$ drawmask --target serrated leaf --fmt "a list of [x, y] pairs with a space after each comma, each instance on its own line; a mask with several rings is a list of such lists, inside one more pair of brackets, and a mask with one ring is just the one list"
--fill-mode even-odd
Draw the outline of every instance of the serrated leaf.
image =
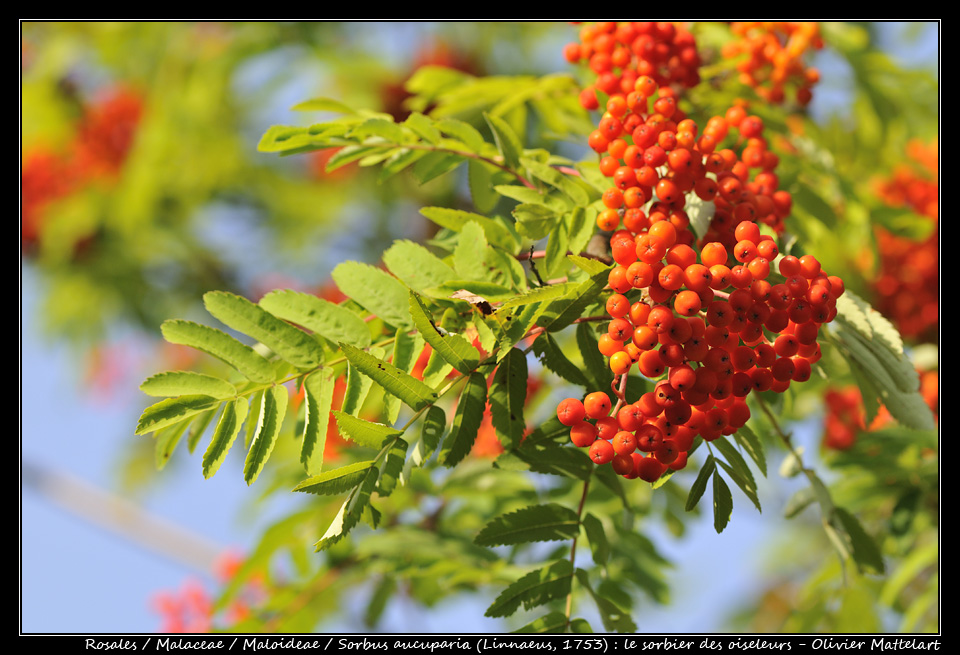
[[522, 235], [532, 240], [539, 240], [547, 237], [557, 226], [560, 220], [561, 212], [545, 205], [524, 203], [517, 205], [511, 213], [517, 222], [516, 229]]
[[582, 206], [589, 204], [590, 200], [588, 193], [575, 181], [555, 168], [528, 158], [521, 158], [520, 163], [535, 177], [559, 190], [571, 199], [575, 205]]
[[219, 399], [226, 399], [237, 395], [236, 387], [222, 379], [199, 373], [182, 371], [164, 372], [151, 376], [140, 385], [140, 389], [148, 395], [160, 397], [168, 396], [193, 395], [204, 395]]
[[568, 621], [567, 616], [562, 612], [556, 611], [550, 613], [531, 622], [514, 631], [521, 634], [528, 633], [538, 634], [561, 633], [565, 631]]
[[260, 412], [258, 418], [257, 430], [253, 437], [244, 466], [244, 478], [248, 485], [252, 484], [260, 474], [273, 449], [280, 431], [285, 415], [289, 397], [286, 388], [279, 386], [274, 386], [264, 392]]
[[461, 232], [464, 226], [472, 221], [478, 223], [483, 229], [488, 241], [492, 244], [512, 253], [520, 246], [519, 242], [506, 226], [492, 219], [482, 215], [461, 210], [439, 207], [424, 207], [419, 211], [422, 215], [438, 225], [456, 232]]
[[366, 477], [370, 469], [374, 467], [375, 461], [370, 460], [350, 464], [312, 476], [296, 485], [292, 490], [320, 495], [336, 495], [347, 491], [359, 485]]
[[[373, 379], [365, 375], [352, 363], [348, 362], [345, 388], [343, 400], [340, 409], [344, 412], [356, 416], [360, 413], [373, 385]], [[373, 346], [369, 351], [371, 355], [381, 360], [385, 353], [382, 348]]]
[[557, 331], [571, 324], [577, 319], [582, 317], [586, 308], [595, 301], [608, 282], [608, 274], [605, 270], [592, 276], [571, 289], [565, 295], [550, 302], [546, 305], [537, 321], [537, 325], [549, 331]]
[[462, 228], [458, 242], [453, 254], [454, 268], [458, 277], [471, 280], [484, 280], [493, 281], [491, 266], [487, 263], [488, 249], [487, 239], [482, 227], [475, 221], [469, 221]]
[[140, 435], [158, 431], [186, 420], [199, 413], [214, 408], [220, 404], [220, 400], [204, 395], [190, 395], [166, 399], [152, 405], [144, 410], [139, 418], [135, 434]]
[[446, 419], [445, 412], [439, 407], [435, 405], [429, 408], [424, 418], [421, 429], [421, 435], [414, 452], [411, 458], [416, 466], [420, 466], [430, 458], [439, 445], [446, 427]]
[[339, 149], [328, 159], [324, 169], [326, 173], [331, 173], [342, 167], [371, 155], [382, 151], [382, 147], [374, 146], [349, 145]]
[[831, 521], [837, 527], [841, 527], [849, 539], [851, 554], [860, 571], [879, 574], [883, 574], [885, 570], [882, 554], [876, 542], [863, 528], [859, 521], [854, 515], [842, 508], [836, 507], [833, 514], [839, 522]]
[[323, 351], [321, 345], [309, 335], [276, 317], [261, 307], [245, 298], [228, 292], [212, 291], [203, 295], [205, 308], [216, 318], [228, 326], [261, 342], [286, 361], [299, 368], [316, 368], [323, 360]]
[[442, 132], [449, 135], [462, 142], [474, 153], [478, 153], [483, 150], [486, 143], [482, 135], [478, 130], [468, 123], [452, 118], [444, 118], [436, 121], [435, 126]]
[[517, 348], [510, 348], [507, 354], [499, 363], [491, 385], [489, 399], [493, 426], [505, 447], [509, 449], [517, 448], [523, 438], [526, 427], [524, 416], [524, 406], [526, 401], [528, 370], [526, 356]]
[[593, 515], [588, 512], [583, 518], [582, 522], [588, 538], [594, 561], [597, 565], [602, 566], [606, 564], [610, 554], [610, 547], [602, 522]]
[[502, 304], [497, 311], [508, 309], [514, 307], [561, 298], [575, 290], [579, 285], [576, 283], [567, 282], [535, 288], [522, 295], [514, 297]]
[[395, 396], [413, 409], [417, 411], [439, 399], [437, 393], [422, 382], [387, 361], [377, 358], [362, 350], [342, 342], [340, 346], [342, 351], [352, 365], [379, 384], [389, 393]]
[[259, 141], [257, 148], [258, 152], [283, 152], [303, 147], [312, 144], [312, 138], [304, 127], [275, 125], [268, 128]]
[[571, 539], [579, 533], [579, 522], [577, 514], [574, 510], [555, 503], [529, 506], [501, 516], [489, 522], [480, 532], [475, 539], [476, 544], [482, 546], [495, 546], [544, 541], [566, 540]]
[[569, 593], [573, 576], [572, 564], [567, 560], [558, 560], [549, 566], [530, 572], [508, 586], [487, 609], [484, 615], [490, 617], [502, 617], [511, 616], [522, 606], [526, 610], [545, 604], [554, 599], [564, 597]]
[[[412, 373], [425, 343], [419, 334], [409, 334], [399, 330], [395, 338], [392, 360], [393, 365], [408, 375]], [[393, 425], [398, 419], [402, 401], [397, 396], [388, 394], [384, 399], [384, 406], [387, 424]]]
[[553, 372], [565, 380], [579, 386], [588, 387], [589, 382], [580, 369], [568, 359], [551, 334], [545, 333], [536, 338], [533, 343], [534, 352], [546, 368]]
[[250, 347], [231, 336], [217, 329], [185, 320], [167, 320], [161, 326], [161, 331], [165, 339], [170, 343], [188, 346], [211, 355], [225, 362], [253, 382], [261, 383], [274, 382], [276, 374], [274, 366], [266, 359]]
[[716, 470], [713, 475], [713, 501], [714, 527], [717, 533], [721, 533], [728, 524], [733, 509], [732, 496], [729, 487]]
[[518, 168], [523, 149], [522, 144], [519, 138], [509, 124], [500, 117], [484, 113], [484, 118], [493, 133], [497, 148], [503, 158], [507, 167], [514, 169]]
[[451, 467], [455, 466], [468, 454], [474, 445], [487, 403], [487, 387], [485, 377], [478, 371], [471, 373], [464, 388], [459, 397], [455, 414], [450, 428], [450, 432], [444, 441], [439, 457], [440, 461], [444, 466]]
[[370, 498], [377, 481], [378, 471], [376, 467], [372, 467], [367, 470], [365, 477], [344, 502], [335, 518], [322, 537], [315, 545], [315, 550], [319, 552], [325, 550], [343, 539], [358, 523], [369, 504]]
[[404, 126], [410, 129], [418, 135], [423, 140], [431, 144], [438, 144], [443, 137], [435, 125], [432, 119], [419, 112], [412, 112], [403, 123]]
[[765, 450], [761, 441], [752, 431], [748, 426], [744, 425], [739, 428], [734, 434], [735, 439], [757, 465], [761, 473], [766, 477], [767, 473]]
[[474, 370], [479, 363], [479, 352], [461, 336], [449, 334], [445, 336], [440, 332], [428, 313], [420, 298], [413, 291], [409, 295], [409, 309], [413, 324], [427, 343], [431, 345], [435, 352], [460, 372], [467, 373]]
[[171, 457], [175, 449], [186, 430], [189, 424], [189, 420], [175, 425], [169, 426], [163, 430], [157, 433], [154, 446], [155, 456], [155, 465], [158, 471], [163, 469]]
[[[585, 451], [574, 448], [547, 447], [543, 448], [526, 447], [526, 440], [524, 440], [524, 449], [516, 451], [516, 455], [526, 463], [526, 467], [533, 472], [550, 475], [558, 475], [576, 479], [584, 480], [588, 479], [596, 467]], [[569, 435], [569, 427], [565, 432]]]
[[266, 294], [259, 302], [260, 306], [275, 316], [308, 329], [335, 343], [342, 341], [361, 348], [369, 346], [371, 341], [369, 328], [362, 318], [345, 307], [328, 301], [313, 295], [292, 290], [275, 290]]
[[248, 412], [248, 404], [246, 399], [240, 398], [224, 403], [224, 407], [210, 443], [202, 459], [202, 470], [204, 478], [208, 479], [216, 473], [226, 456], [241, 428]]
[[757, 493], [757, 486], [753, 475], [747, 464], [735, 447], [727, 441], [725, 437], [720, 437], [712, 442], [713, 446], [719, 450], [726, 460], [727, 466], [723, 461], [717, 460], [729, 474], [734, 481], [757, 508], [761, 512], [760, 502]]
[[389, 496], [396, 487], [399, 478], [403, 470], [406, 459], [406, 454], [408, 447], [407, 442], [403, 439], [398, 437], [389, 448], [386, 453], [383, 465], [381, 467], [377, 490], [379, 495], [384, 497]]
[[360, 446], [375, 449], [380, 449], [387, 438], [395, 438], [403, 434], [399, 430], [377, 423], [364, 420], [338, 410], [334, 410], [333, 414], [341, 434]]
[[413, 329], [414, 325], [411, 320], [408, 309], [408, 297], [409, 291], [404, 284], [386, 272], [372, 266], [358, 262], [348, 261], [336, 266], [331, 275], [340, 290], [363, 307], [387, 323], [395, 327], [405, 329]]
[[375, 117], [367, 119], [358, 125], [350, 132], [350, 137], [361, 140], [371, 137], [378, 137], [385, 140], [391, 144], [403, 144], [408, 143], [409, 139], [407, 134], [402, 127], [391, 120], [386, 118]]
[[304, 380], [304, 396], [305, 418], [301, 445], [300, 460], [308, 476], [321, 473], [335, 385], [335, 372], [331, 369], [322, 369], [307, 376]]
[[712, 455], [708, 455], [707, 459], [701, 468], [696, 479], [692, 485], [685, 504], [685, 511], [690, 511], [695, 508], [705, 491], [710, 477], [714, 472], [716, 467], [715, 460]]
[[427, 289], [442, 285], [446, 282], [459, 277], [452, 268], [423, 246], [414, 242], [406, 240], [398, 240], [387, 250], [383, 254], [383, 260], [389, 271], [410, 288], [420, 293]]
[[[520, 203], [549, 206], [548, 197], [544, 192], [538, 189], [519, 185], [512, 184], [510, 185], [498, 185], [493, 188], [498, 194], [516, 201]], [[554, 209], [561, 209], [559, 206]]]

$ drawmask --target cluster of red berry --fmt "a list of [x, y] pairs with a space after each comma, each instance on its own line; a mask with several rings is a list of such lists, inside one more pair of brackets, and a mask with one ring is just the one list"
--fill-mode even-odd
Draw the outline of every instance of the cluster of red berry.
[[[692, 243], [694, 236], [688, 229], [690, 218], [685, 209], [691, 192], [702, 201], [713, 203], [713, 216], [701, 242], [720, 242], [732, 250], [736, 245], [735, 228], [743, 222], [762, 223], [781, 233], [792, 206], [792, 194], [779, 188], [779, 179], [775, 171], [780, 159], [769, 147], [763, 136], [764, 124], [760, 117], [748, 114], [744, 104], [736, 104], [721, 115], [711, 117], [701, 133], [695, 121], [684, 116], [670, 87], [659, 87], [652, 78], [644, 76], [637, 79], [634, 90], [625, 97], [611, 98], [597, 128], [588, 137], [589, 146], [600, 156], [599, 170], [614, 182], [603, 194], [604, 210], [598, 215], [597, 224], [604, 231], [614, 231], [621, 222], [631, 232], [638, 233], [663, 220], [673, 223], [681, 242]], [[647, 212], [642, 208], [652, 201]]]
[[874, 286], [877, 309], [895, 323], [903, 336], [936, 341], [939, 318], [938, 149], [937, 141], [928, 146], [913, 142], [908, 149], [909, 158], [920, 166], [903, 165], [895, 171], [891, 179], [885, 181], [878, 187], [878, 195], [888, 204], [895, 207], [908, 207], [914, 211], [931, 219], [935, 227], [931, 234], [921, 242], [896, 235], [880, 227], [876, 229], [877, 244], [880, 257], [878, 278]]
[[39, 238], [46, 208], [52, 203], [80, 190], [84, 185], [105, 179], [110, 180], [118, 174], [131, 146], [143, 109], [143, 103], [140, 95], [127, 88], [117, 87], [85, 107], [83, 116], [78, 123], [74, 138], [63, 153], [40, 147], [24, 156], [21, 175], [21, 230], [22, 248], [27, 251], [36, 244]]
[[819, 70], [805, 65], [804, 56], [808, 51], [822, 49], [824, 45], [817, 22], [732, 22], [730, 28], [738, 38], [727, 43], [721, 51], [725, 58], [743, 57], [737, 66], [742, 83], [753, 88], [762, 99], [772, 103], [783, 103], [788, 88], [795, 87], [796, 103], [804, 107], [812, 100], [812, 88], [819, 80]]
[[594, 110], [600, 108], [596, 92], [600, 91], [610, 97], [625, 96], [633, 91], [638, 77], [649, 77], [662, 86], [673, 85], [690, 88], [700, 83], [699, 70], [701, 62], [693, 35], [682, 26], [669, 22], [599, 22], [583, 25], [580, 30], [580, 42], [566, 44], [563, 55], [570, 64], [585, 61], [597, 76], [596, 81], [581, 91], [580, 102], [585, 109]]
[[[611, 233], [610, 246], [615, 265], [607, 277], [611, 293], [605, 306], [611, 320], [597, 345], [620, 384], [614, 386], [615, 406], [606, 392], [594, 391], [583, 400], [566, 398], [557, 409], [560, 422], [570, 427], [573, 444], [590, 449], [590, 457], [598, 464], [610, 463], [620, 476], [654, 481], [668, 468], [681, 469], [697, 435], [708, 442], [740, 429], [751, 416], [746, 398], [752, 390], [784, 392], [793, 381], [806, 381], [820, 355], [819, 328], [837, 315], [836, 302], [845, 289], [842, 279], [825, 274], [815, 256], [781, 256], [775, 237], [761, 232], [761, 223], [779, 235], [793, 202], [789, 192], [778, 189], [777, 156], [767, 148], [763, 121], [740, 103], [709, 120], [703, 131], [679, 109], [675, 92], [649, 75], [638, 75], [628, 93], [611, 96], [597, 128], [589, 137], [589, 145], [600, 156], [600, 171], [614, 182], [603, 194], [597, 226]], [[702, 239], [697, 242], [685, 209], [693, 196], [713, 204], [714, 215]], [[635, 365], [642, 376], [658, 382], [635, 402], [626, 402], [623, 382]], [[783, 280], [768, 281], [775, 263]], [[595, 34], [616, 33], [606, 28]]]

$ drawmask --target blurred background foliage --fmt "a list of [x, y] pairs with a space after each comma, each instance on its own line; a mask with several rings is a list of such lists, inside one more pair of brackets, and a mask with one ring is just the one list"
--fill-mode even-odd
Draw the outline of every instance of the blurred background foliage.
[[[21, 24], [21, 267], [38, 282], [37, 315], [22, 318], [76, 353], [87, 387], [134, 386], [148, 370], [202, 368], [207, 363], [159, 341], [159, 325], [165, 318], [198, 316], [204, 292], [222, 288], [256, 300], [271, 288], [293, 287], [340, 301], [328, 273], [345, 258], [374, 263], [393, 239], [429, 240], [436, 232], [417, 211], [427, 205], [472, 209], [469, 187], [461, 177], [444, 176], [421, 186], [407, 173], [380, 180], [377, 168], [352, 164], [327, 173], [328, 150], [283, 159], [257, 152], [256, 143], [271, 124], [303, 125], [324, 117], [324, 112], [292, 112], [295, 104], [322, 96], [403, 119], [411, 110], [462, 119], [485, 131], [480, 112], [496, 107], [529, 147], [543, 147], [578, 160], [592, 158], [585, 140], [597, 119], [578, 106], [578, 90], [592, 78], [588, 68], [563, 62], [562, 44], [576, 39], [577, 26], [561, 23], [30, 22]], [[701, 82], [685, 94], [682, 107], [700, 124], [743, 98], [763, 120], [779, 160], [780, 185], [794, 195], [787, 231], [796, 255], [809, 251], [897, 326], [921, 375], [924, 398], [938, 412], [939, 275], [938, 178], [939, 87], [935, 58], [910, 59], [939, 36], [937, 24], [823, 23], [821, 47], [804, 55], [821, 73], [808, 105], [775, 102], [741, 76], [729, 45], [739, 38], [727, 24], [692, 23], [702, 61]], [[738, 599], [730, 628], [757, 631], [938, 631], [938, 435], [900, 426], [878, 407], [864, 406], [852, 371], [828, 364], [829, 377], [810, 380], [777, 406], [783, 419], [801, 421], [813, 438], [808, 445], [839, 503], [858, 516], [880, 545], [888, 568], [883, 577], [843, 569], [810, 512], [798, 511], [788, 534], [770, 538], [771, 571], [754, 599]], [[219, 573], [226, 589], [214, 602], [205, 589], [180, 590], [160, 603], [166, 631], [224, 628], [271, 631], [316, 629], [338, 613], [338, 597], [363, 591], [363, 628], [374, 629], [390, 600], [400, 596], [429, 607], [451, 594], [517, 578], [516, 564], [462, 540], [484, 520], [543, 493], [527, 475], [491, 472], [489, 456], [479, 456], [448, 480], [415, 477], [390, 499], [386, 516], [416, 507], [417, 515], [319, 559], [306, 553], [337, 503], [302, 505], [276, 522], [242, 562], [228, 561]], [[616, 542], [642, 561], [618, 570], [657, 603], [669, 601], [665, 556], [639, 532]], [[630, 490], [631, 500], [679, 534], [684, 531], [683, 497], [644, 488]], [[131, 447], [122, 467], [126, 490], [135, 491], [155, 466], [153, 448]], [[291, 488], [303, 473], [277, 465], [254, 497]], [[539, 415], [548, 416], [557, 392], [536, 372]], [[599, 588], [628, 608], [640, 605], [609, 578]], [[132, 365], [121, 344], [130, 336], [150, 355]], [[595, 514], [620, 503], [613, 495], [592, 499]], [[547, 494], [574, 505], [562, 484]]]

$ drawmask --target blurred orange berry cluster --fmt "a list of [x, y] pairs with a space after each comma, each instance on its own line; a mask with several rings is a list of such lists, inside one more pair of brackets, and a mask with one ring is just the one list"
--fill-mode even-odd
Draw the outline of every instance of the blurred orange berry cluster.
[[[200, 582], [194, 579], [188, 579], [177, 592], [159, 591], [153, 598], [153, 609], [162, 616], [161, 633], [205, 633], [213, 631], [214, 600]], [[248, 617], [252, 607], [262, 601], [264, 592], [260, 578], [254, 577], [243, 589], [235, 600], [227, 607], [224, 619], [229, 626]], [[219, 584], [225, 584], [235, 577], [243, 563], [242, 557], [234, 552], [227, 552], [220, 556], [214, 564], [214, 575]]]
[[73, 139], [63, 151], [42, 147], [38, 147], [24, 154], [21, 173], [21, 242], [23, 251], [28, 251], [36, 245], [43, 227], [45, 209], [53, 202], [64, 198], [90, 184], [101, 182], [112, 182], [118, 175], [133, 143], [137, 127], [143, 113], [143, 99], [138, 92], [123, 86], [115, 86], [83, 107], [83, 113], [76, 126]]
[[812, 100], [812, 88], [819, 80], [819, 70], [806, 65], [804, 58], [810, 51], [822, 49], [824, 45], [817, 22], [764, 22], [731, 22], [731, 30], [738, 38], [727, 43], [722, 50], [723, 56], [729, 58], [744, 57], [737, 65], [742, 83], [755, 89], [758, 95], [766, 101], [779, 104], [785, 100], [787, 88], [795, 88], [795, 100], [801, 106], [806, 106]]
[[877, 194], [887, 204], [894, 207], [906, 207], [931, 220], [934, 226], [930, 235], [920, 242], [896, 235], [881, 227], [875, 228], [879, 255], [879, 271], [874, 287], [876, 308], [895, 323], [905, 337], [927, 341], [938, 341], [939, 308], [938, 147], [937, 140], [927, 145], [913, 141], [906, 150], [911, 163], [900, 165], [891, 177], [877, 184]]
[[[830, 389], [826, 392], [825, 399], [827, 410], [824, 427], [823, 442], [825, 447], [835, 450], [847, 450], [855, 444], [858, 433], [881, 429], [890, 424], [893, 419], [886, 407], [881, 406], [876, 415], [869, 425], [865, 425], [865, 412], [860, 391], [855, 385], [840, 389]], [[939, 404], [938, 371], [932, 370], [920, 373], [920, 392], [926, 403], [934, 412], [936, 417]]]

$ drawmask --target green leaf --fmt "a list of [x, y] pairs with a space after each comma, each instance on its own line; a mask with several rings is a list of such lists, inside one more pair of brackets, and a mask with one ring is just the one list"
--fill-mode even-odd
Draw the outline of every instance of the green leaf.
[[404, 144], [410, 141], [409, 137], [402, 127], [389, 119], [376, 117], [367, 119], [361, 123], [350, 132], [350, 136], [355, 139], [364, 140], [370, 137], [378, 137], [387, 141], [391, 144]]
[[721, 476], [715, 471], [713, 475], [713, 500], [714, 526], [717, 533], [721, 533], [728, 523], [733, 510], [732, 496], [729, 488]]
[[204, 294], [203, 298], [206, 309], [216, 318], [235, 330], [253, 337], [268, 347], [284, 360], [299, 368], [316, 368], [323, 360], [323, 351], [321, 345], [309, 335], [274, 316], [261, 307], [245, 298], [228, 292], [214, 291]]
[[714, 472], [716, 467], [715, 460], [712, 455], [708, 455], [707, 459], [701, 468], [696, 479], [692, 485], [685, 504], [685, 511], [691, 511], [695, 508], [705, 491], [710, 477]]
[[593, 556], [594, 562], [599, 566], [605, 565], [609, 558], [610, 554], [610, 546], [606, 536], [602, 522], [593, 515], [588, 512], [583, 518], [582, 522], [587, 535]]
[[[536, 473], [551, 475], [557, 475], [582, 480], [588, 479], [594, 471], [596, 467], [585, 451], [576, 448], [550, 447], [535, 447], [532, 442], [528, 445], [529, 436], [523, 443], [523, 447], [515, 451], [515, 455], [526, 463], [527, 468]], [[569, 442], [569, 428], [565, 428], [564, 434]]]
[[834, 526], [842, 529], [849, 539], [850, 552], [860, 571], [872, 573], [882, 574], [886, 571], [881, 551], [875, 541], [864, 529], [856, 517], [843, 508], [837, 507], [834, 510], [834, 517], [839, 520], [839, 526], [836, 519], [831, 521]]
[[456, 232], [461, 232], [464, 226], [473, 221], [479, 224], [483, 229], [488, 241], [492, 244], [512, 253], [516, 251], [520, 244], [518, 239], [514, 236], [506, 226], [495, 220], [482, 215], [461, 210], [439, 207], [424, 207], [419, 211], [422, 215], [438, 225]]
[[313, 476], [297, 484], [293, 491], [305, 492], [320, 495], [336, 495], [347, 491], [359, 485], [366, 477], [370, 469], [374, 467], [374, 461], [362, 461], [354, 463]]
[[512, 128], [500, 117], [484, 113], [484, 118], [492, 131], [498, 150], [503, 158], [506, 166], [512, 169], [517, 169], [523, 149], [521, 141]]
[[397, 328], [410, 329], [414, 327], [407, 308], [409, 291], [406, 286], [390, 274], [375, 267], [358, 262], [350, 261], [336, 265], [331, 275], [340, 290], [363, 307], [387, 323]]
[[[392, 360], [393, 365], [403, 372], [409, 375], [417, 363], [418, 357], [424, 348], [425, 342], [418, 333], [410, 334], [402, 331], [398, 331], [395, 338]], [[384, 406], [387, 424], [393, 425], [398, 419], [402, 401], [397, 396], [388, 394], [384, 399]]]
[[283, 152], [309, 146], [314, 142], [304, 127], [275, 125], [268, 128], [259, 141], [257, 148], [258, 152]]
[[579, 386], [589, 387], [590, 383], [584, 375], [580, 368], [568, 359], [554, 338], [550, 333], [544, 333], [535, 339], [533, 343], [534, 352], [538, 357], [545, 367], [567, 381]]
[[148, 395], [157, 396], [204, 395], [219, 399], [227, 399], [237, 395], [236, 387], [224, 380], [208, 375], [192, 372], [179, 371], [177, 372], [164, 372], [151, 376], [140, 385], [140, 389]]
[[493, 189], [493, 182], [500, 170], [486, 163], [471, 159], [468, 163], [468, 183], [474, 206], [479, 212], [486, 213], [493, 211], [501, 198]]
[[202, 414], [191, 422], [188, 433], [188, 451], [192, 454], [195, 450], [197, 445], [212, 421], [217, 412], [215, 408], [202, 413]]
[[575, 205], [584, 206], [590, 203], [590, 198], [586, 190], [573, 179], [553, 167], [528, 158], [524, 158], [519, 161], [533, 176], [561, 191], [573, 201]]
[[402, 473], [406, 459], [406, 454], [408, 447], [407, 442], [403, 439], [398, 437], [390, 446], [386, 453], [384, 462], [381, 468], [378, 483], [377, 491], [380, 496], [385, 497], [390, 495], [396, 487], [398, 480]]
[[561, 213], [554, 209], [543, 205], [523, 203], [518, 205], [513, 209], [512, 214], [517, 222], [517, 231], [524, 236], [535, 241], [545, 238], [556, 229], [560, 220]]
[[600, 293], [608, 283], [608, 275], [606, 269], [592, 276], [571, 289], [562, 297], [555, 299], [545, 306], [537, 321], [537, 325], [549, 331], [557, 331], [571, 324], [577, 319], [582, 317], [586, 308], [591, 304], [595, 302]]
[[474, 370], [479, 364], [479, 352], [465, 339], [458, 335], [443, 335], [431, 318], [419, 297], [412, 291], [409, 295], [409, 306], [413, 324], [427, 343], [447, 362], [462, 373], [468, 373]]
[[439, 286], [458, 277], [454, 270], [426, 248], [414, 242], [405, 240], [397, 240], [388, 250], [383, 253], [383, 260], [389, 271], [413, 290], [422, 293], [427, 289]]
[[419, 184], [423, 185], [434, 179], [452, 171], [462, 164], [465, 158], [461, 155], [439, 151], [427, 153], [423, 156], [414, 164], [413, 173]]
[[526, 422], [524, 418], [524, 405], [526, 401], [528, 370], [526, 357], [521, 350], [510, 348], [507, 355], [500, 361], [490, 388], [489, 399], [493, 426], [507, 449], [512, 449], [519, 446], [526, 429]]
[[312, 99], [295, 104], [291, 109], [294, 111], [319, 111], [332, 112], [344, 114], [355, 114], [356, 111], [339, 100], [321, 97]]
[[185, 320], [167, 320], [161, 326], [161, 331], [165, 339], [170, 343], [188, 346], [207, 353], [225, 362], [253, 382], [264, 383], [275, 381], [276, 372], [272, 364], [249, 346], [242, 343], [233, 337], [217, 329]]
[[304, 396], [305, 418], [301, 445], [300, 460], [307, 474], [312, 475], [319, 474], [322, 470], [325, 446], [328, 430], [336, 377], [333, 369], [326, 368], [317, 371], [304, 378]]
[[234, 401], [224, 403], [224, 407], [210, 443], [202, 459], [202, 470], [204, 478], [208, 479], [216, 473], [226, 456], [241, 428], [248, 412], [248, 404], [246, 399], [240, 397]]
[[265, 391], [258, 420], [257, 430], [253, 438], [244, 466], [244, 478], [248, 485], [252, 484], [261, 472], [273, 449], [280, 431], [286, 411], [289, 396], [285, 386], [275, 386]]
[[454, 267], [459, 278], [471, 280], [484, 280], [493, 281], [491, 274], [491, 267], [487, 260], [489, 254], [487, 240], [482, 227], [475, 221], [471, 221], [463, 226], [458, 242], [453, 254]]
[[496, 546], [545, 541], [568, 540], [579, 534], [579, 523], [577, 513], [573, 510], [555, 503], [529, 506], [501, 516], [489, 522], [480, 532], [475, 539], [475, 543], [481, 546]]
[[722, 461], [717, 460], [728, 473], [736, 484], [754, 504], [759, 511], [761, 511], [756, 482], [752, 473], [745, 461], [735, 447], [728, 442], [723, 436], [711, 442], [713, 446], [718, 449], [727, 461], [728, 465]]
[[432, 455], [438, 446], [446, 428], [446, 418], [445, 413], [440, 407], [433, 405], [427, 411], [422, 424], [420, 437], [415, 450], [411, 457], [415, 466], [422, 466]]
[[471, 125], [465, 122], [451, 118], [443, 118], [435, 122], [436, 127], [442, 132], [449, 135], [462, 142], [474, 153], [479, 153], [483, 150], [486, 143], [481, 133]]
[[378, 474], [376, 467], [370, 467], [361, 483], [353, 491], [343, 504], [338, 513], [322, 537], [315, 545], [315, 550], [319, 552], [327, 549], [341, 540], [355, 527], [369, 505], [371, 495], [377, 482]]
[[362, 318], [345, 307], [328, 301], [313, 295], [292, 290], [275, 290], [266, 294], [259, 302], [260, 306], [275, 316], [305, 328], [335, 343], [343, 341], [360, 348], [368, 347], [371, 342], [369, 328]]
[[533, 621], [514, 631], [514, 633], [532, 633], [537, 634], [560, 633], [564, 632], [567, 626], [568, 620], [566, 616], [563, 612], [556, 611], [548, 614]]
[[[373, 385], [373, 379], [361, 373], [359, 369], [352, 363], [348, 361], [346, 379], [346, 385], [340, 410], [354, 416], [358, 416], [366, 400]], [[383, 349], [378, 347], [371, 347], [370, 352], [378, 359], [384, 355]]]
[[439, 458], [443, 465], [449, 467], [456, 466], [470, 451], [475, 442], [487, 403], [487, 388], [485, 376], [476, 371], [471, 374], [459, 398], [450, 431], [444, 442]]
[[549, 566], [530, 572], [508, 586], [487, 609], [484, 615], [490, 617], [504, 617], [512, 615], [522, 606], [526, 611], [555, 599], [565, 597], [570, 591], [573, 575], [572, 564], [567, 560], [558, 560]]
[[206, 395], [190, 395], [165, 399], [145, 409], [139, 418], [135, 434], [140, 435], [154, 432], [186, 420], [195, 415], [218, 406], [221, 401]]
[[802, 487], [788, 500], [784, 507], [783, 514], [785, 518], [793, 518], [817, 500], [814, 488], [810, 487]]
[[190, 422], [182, 422], [168, 427], [157, 433], [155, 444], [155, 464], [158, 471], [163, 469], [166, 465], [187, 428]]
[[577, 283], [565, 282], [532, 289], [523, 295], [517, 296], [505, 302], [499, 307], [497, 312], [514, 307], [561, 298], [572, 292], [579, 286]]
[[340, 346], [342, 351], [352, 365], [379, 384], [389, 393], [395, 396], [413, 409], [417, 411], [437, 400], [438, 396], [436, 392], [419, 380], [386, 361], [375, 357], [364, 351], [342, 342]]
[[632, 633], [637, 632], [637, 627], [630, 615], [604, 596], [596, 593], [590, 584], [588, 573], [582, 569], [576, 569], [576, 576], [581, 585], [587, 590], [595, 602], [600, 613], [604, 627], [609, 632]]
[[760, 472], [766, 477], [767, 473], [767, 469], [764, 446], [758, 437], [752, 431], [748, 426], [744, 425], [737, 430], [734, 434], [734, 438], [739, 445], [743, 448], [759, 468]]
[[380, 450], [387, 438], [394, 439], [404, 433], [400, 431], [378, 423], [373, 423], [353, 416], [342, 411], [334, 410], [333, 414], [341, 434], [360, 446]]
[[442, 135], [435, 125], [432, 119], [419, 112], [412, 112], [403, 123], [404, 126], [410, 129], [426, 142], [432, 144], [436, 144], [441, 141]]

